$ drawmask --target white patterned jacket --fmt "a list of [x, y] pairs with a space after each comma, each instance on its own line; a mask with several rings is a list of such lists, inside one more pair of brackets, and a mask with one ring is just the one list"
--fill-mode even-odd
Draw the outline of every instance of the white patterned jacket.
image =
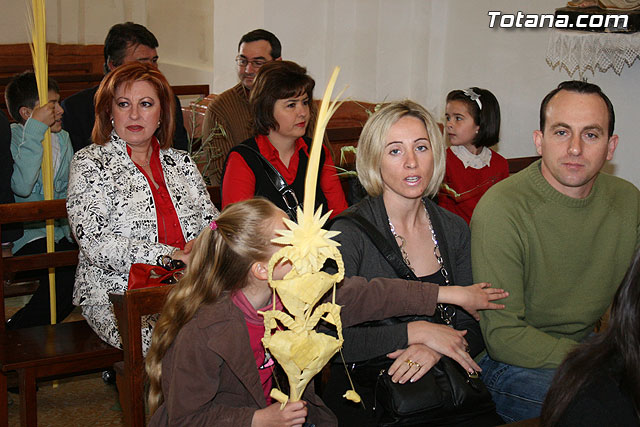
[[[156, 264], [158, 256], [170, 254], [175, 248], [158, 242], [156, 210], [152, 193], [147, 180], [130, 158], [126, 149], [126, 143], [113, 132], [109, 141], [103, 146], [93, 144], [80, 150], [74, 155], [70, 168], [67, 204], [69, 223], [80, 248], [73, 300], [75, 305], [100, 305], [109, 304], [108, 293], [126, 291], [130, 266], [134, 263]], [[186, 241], [194, 239], [219, 213], [211, 201], [204, 182], [195, 164], [186, 152], [170, 148], [160, 151], [160, 160], [166, 184], [179, 220]]]

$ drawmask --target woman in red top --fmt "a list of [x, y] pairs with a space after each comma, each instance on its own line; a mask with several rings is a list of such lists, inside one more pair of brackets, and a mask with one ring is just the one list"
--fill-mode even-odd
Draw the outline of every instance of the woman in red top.
[[469, 224], [474, 209], [483, 194], [495, 183], [509, 176], [508, 164], [505, 158], [489, 148], [499, 142], [500, 118], [500, 109], [497, 99], [490, 91], [475, 87], [463, 90], [454, 90], [448, 94], [446, 108], [446, 133], [450, 145], [446, 154], [446, 173], [438, 197], [438, 204], [448, 210], [460, 216]]
[[[311, 142], [305, 135], [310, 119], [314, 114], [312, 98], [315, 81], [306, 73], [306, 69], [291, 61], [272, 61], [260, 68], [250, 95], [250, 103], [254, 119], [254, 128], [257, 136], [247, 140], [232, 149], [225, 163], [222, 180], [222, 206], [257, 196], [268, 198], [291, 216], [295, 216], [295, 206], [304, 200], [304, 183]], [[323, 147], [316, 197], [316, 208], [322, 205], [323, 211], [332, 210], [332, 217], [346, 209], [347, 203], [328, 148]], [[279, 174], [282, 178], [281, 185], [278, 189]]]

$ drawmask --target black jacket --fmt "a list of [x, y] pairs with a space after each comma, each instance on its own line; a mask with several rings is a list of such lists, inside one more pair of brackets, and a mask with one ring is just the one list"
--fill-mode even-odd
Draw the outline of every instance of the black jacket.
[[[13, 193], [11, 189], [11, 180], [13, 169], [13, 160], [10, 148], [11, 144], [11, 131], [8, 120], [4, 113], [0, 112], [0, 203], [14, 203], [15, 201]], [[20, 238], [23, 234], [22, 224], [9, 224], [2, 227], [2, 242], [11, 242]]]

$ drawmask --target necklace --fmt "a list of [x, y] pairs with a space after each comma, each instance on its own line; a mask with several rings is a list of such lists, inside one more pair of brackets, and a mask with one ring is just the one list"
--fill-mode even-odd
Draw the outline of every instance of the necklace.
[[[449, 274], [444, 264], [444, 260], [441, 255], [439, 244], [425, 203], [423, 201], [423, 208], [428, 221], [428, 225], [434, 245], [433, 253], [440, 267], [440, 272], [444, 278], [445, 282], [445, 286], [450, 286], [450, 281]], [[414, 269], [411, 265], [408, 254], [404, 248], [407, 239], [397, 233], [390, 219], [388, 217], [388, 222], [391, 232], [396, 239], [400, 242], [399, 247], [401, 253], [404, 261], [411, 271], [415, 273]], [[452, 322], [453, 318], [456, 314], [455, 307], [446, 304], [438, 303], [437, 307], [440, 314], [441, 318], [446, 325], [453, 327]]]
[[152, 148], [147, 150], [145, 157], [149, 156], [148, 157], [147, 161], [144, 163], [140, 163], [133, 159], [133, 152], [130, 146], [127, 143], [127, 151], [129, 154], [129, 156], [134, 163], [138, 166], [143, 167], [143, 168], [149, 166], [153, 155], [153, 152]]
[[391, 232], [395, 238], [395, 239], [399, 241], [399, 248], [404, 261], [411, 271], [415, 273], [414, 269], [411, 265], [408, 255], [404, 248], [406, 242], [405, 238], [397, 233], [394, 226], [389, 217], [388, 222]]
[[133, 162], [135, 163], [141, 167], [146, 167], [150, 165], [151, 157], [150, 155], [149, 158], [146, 162], [147, 163], [139, 163], [135, 161]]

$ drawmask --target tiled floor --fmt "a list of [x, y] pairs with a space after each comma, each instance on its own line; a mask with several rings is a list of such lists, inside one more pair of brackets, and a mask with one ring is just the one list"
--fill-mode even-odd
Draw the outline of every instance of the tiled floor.
[[[102, 381], [100, 372], [81, 376], [63, 379], [58, 381], [55, 388], [52, 381], [39, 383], [37, 395], [38, 419], [38, 426], [64, 427], [71, 426], [124, 426], [123, 416], [118, 403], [118, 395], [115, 386], [106, 384]], [[9, 406], [9, 426], [19, 426], [19, 399], [17, 394], [8, 394], [14, 403]]]
[[[38, 419], [38, 426], [64, 427], [73, 426], [89, 426], [93, 427], [112, 426], [124, 426], [123, 416], [118, 403], [118, 394], [115, 386], [105, 384], [101, 378], [101, 373], [95, 373], [82, 376], [72, 377], [58, 380], [56, 387], [52, 381], [39, 383], [37, 395]], [[9, 426], [19, 426], [19, 398], [17, 394], [9, 393]], [[9, 298], [5, 301], [7, 319], [28, 300], [29, 296]], [[71, 321], [83, 319], [80, 312], [77, 308], [64, 320]], [[9, 382], [16, 383], [10, 377]]]

